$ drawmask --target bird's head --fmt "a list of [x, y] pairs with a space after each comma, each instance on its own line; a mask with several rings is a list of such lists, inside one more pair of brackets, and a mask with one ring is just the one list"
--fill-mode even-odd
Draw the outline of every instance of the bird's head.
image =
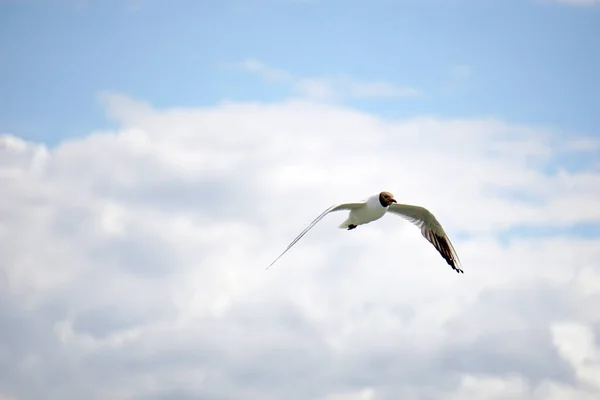
[[383, 207], [387, 207], [393, 203], [397, 203], [397, 202], [394, 198], [394, 196], [389, 192], [384, 192], [381, 192], [379, 196], [379, 200], [380, 202]]

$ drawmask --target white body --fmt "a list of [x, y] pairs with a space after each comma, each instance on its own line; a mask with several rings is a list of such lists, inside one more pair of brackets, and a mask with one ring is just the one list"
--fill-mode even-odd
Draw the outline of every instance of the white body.
[[348, 217], [338, 228], [347, 229], [351, 225], [361, 225], [369, 223], [379, 219], [385, 215], [389, 207], [382, 206], [379, 199], [379, 194], [376, 194], [366, 199], [366, 207], [359, 208], [351, 210]]

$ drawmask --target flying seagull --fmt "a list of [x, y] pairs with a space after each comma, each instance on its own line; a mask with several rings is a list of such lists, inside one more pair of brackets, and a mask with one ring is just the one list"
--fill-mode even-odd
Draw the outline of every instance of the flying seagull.
[[320, 215], [290, 243], [287, 247], [266, 269], [270, 267], [304, 236], [307, 232], [329, 213], [336, 211], [350, 210], [348, 217], [338, 228], [351, 230], [379, 219], [389, 212], [396, 214], [408, 220], [421, 229], [422, 235], [432, 244], [451, 267], [458, 273], [464, 273], [458, 256], [449, 238], [436, 218], [430, 211], [423, 207], [405, 204], [398, 204], [391, 193], [383, 191], [360, 202], [344, 203], [331, 206]]

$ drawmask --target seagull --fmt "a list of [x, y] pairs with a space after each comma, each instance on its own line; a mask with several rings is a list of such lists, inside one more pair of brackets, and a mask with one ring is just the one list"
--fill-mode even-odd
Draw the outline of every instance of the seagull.
[[288, 246], [266, 269], [268, 269], [278, 260], [312, 228], [329, 213], [337, 211], [348, 210], [349, 214], [347, 219], [337, 227], [341, 229], [352, 230], [360, 226], [380, 219], [388, 212], [398, 215], [408, 220], [421, 229], [421, 233], [437, 250], [456, 273], [464, 273], [458, 256], [449, 238], [441, 225], [434, 215], [427, 209], [420, 206], [405, 204], [398, 204], [390, 192], [384, 191], [373, 195], [362, 201], [358, 202], [344, 203], [331, 206], [321, 214], [291, 242]]

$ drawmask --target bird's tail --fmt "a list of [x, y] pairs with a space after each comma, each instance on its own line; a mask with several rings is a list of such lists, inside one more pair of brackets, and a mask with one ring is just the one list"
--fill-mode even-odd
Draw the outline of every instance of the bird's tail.
[[346, 229], [351, 225], [351, 221], [348, 219], [346, 219], [343, 223], [338, 226], [338, 228], [342, 229]]

